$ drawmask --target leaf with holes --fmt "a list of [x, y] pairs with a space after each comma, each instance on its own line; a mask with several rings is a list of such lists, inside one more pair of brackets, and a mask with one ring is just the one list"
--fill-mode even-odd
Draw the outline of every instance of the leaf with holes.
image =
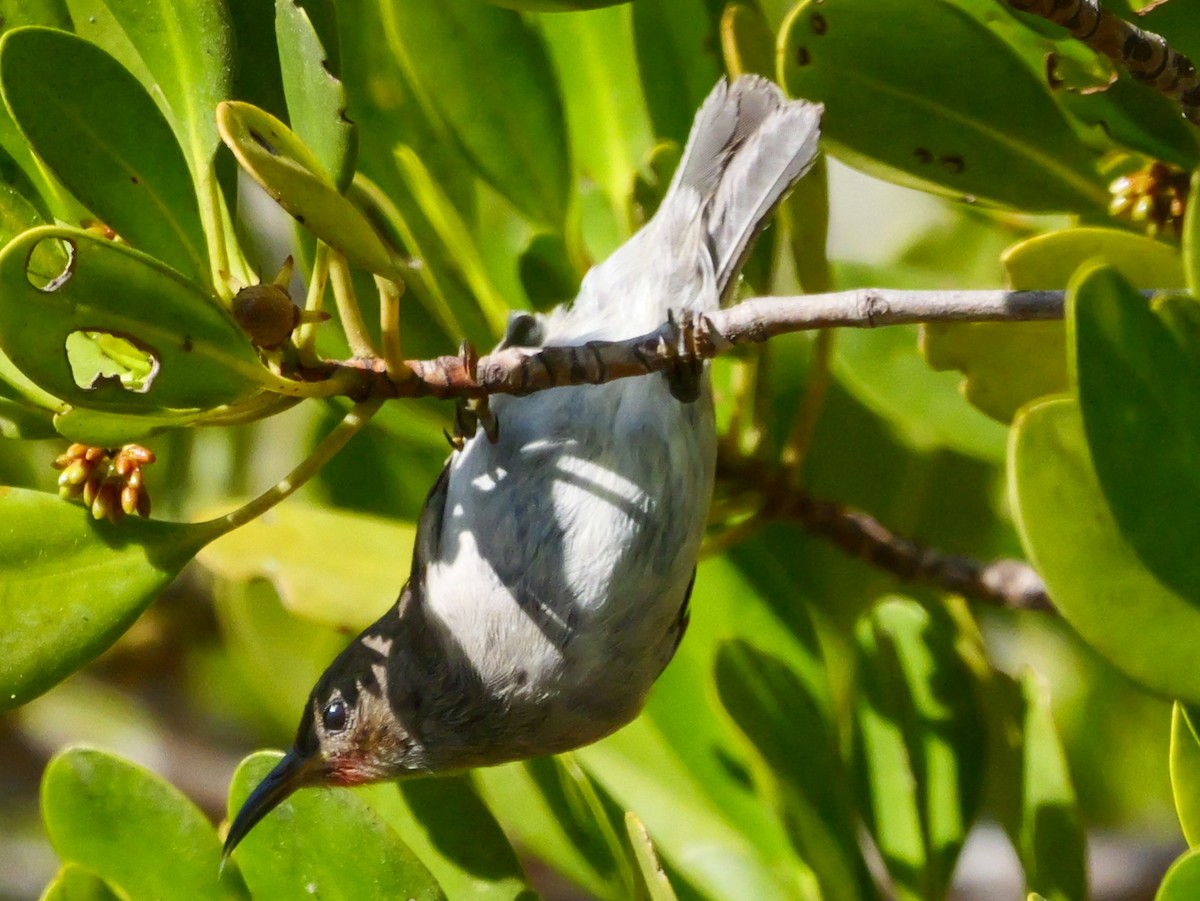
[[[392, 828], [363, 799], [344, 789], [300, 790], [285, 800], [244, 839], [233, 854], [253, 895], [260, 898], [313, 897], [337, 899], [394, 898], [415, 901], [445, 901], [445, 896], [435, 879]], [[279, 753], [261, 752], [244, 759], [232, 778], [229, 795], [230, 816], [238, 811], [250, 793], [280, 759]], [[354, 853], [331, 853], [331, 849], [352, 849]]]
[[839, 158], [874, 175], [914, 187], [1034, 211], [1100, 212], [1107, 206], [1108, 194], [1088, 152], [1047, 90], [1016, 53], [984, 26], [951, 4], [937, 0], [916, 4], [903, 0], [807, 0], [794, 9], [781, 29], [778, 46], [779, 78], [792, 95], [825, 102], [822, 139]]
[[[208, 409], [246, 397], [271, 378], [251, 344], [232, 318], [191, 282], [148, 255], [88, 232], [62, 227], [43, 227], [27, 231], [0, 252], [0, 347], [27, 378], [44, 391], [74, 406], [130, 414]], [[46, 284], [33, 284], [27, 262], [44, 241], [65, 243], [70, 249], [70, 262], [61, 276]]]
[[297, 136], [309, 147], [339, 191], [344, 193], [354, 174], [358, 139], [356, 125], [346, 117], [347, 98], [345, 86], [330, 68], [329, 55], [311, 21], [308, 12], [293, 0], [276, 0], [276, 32], [283, 85], [290, 123]]
[[119, 526], [93, 521], [85, 508], [65, 502], [55, 495], [12, 488], [0, 488], [0, 619], [0, 710], [18, 706], [38, 695], [106, 650], [131, 624], [206, 542], [215, 536], [215, 527], [128, 519]]
[[218, 107], [217, 116], [222, 138], [243, 167], [284, 209], [318, 238], [342, 253], [352, 262], [374, 273], [399, 278], [397, 263], [377, 233], [353, 204], [340, 194], [319, 160], [288, 127], [271, 115], [247, 103], [225, 102]]
[[69, 33], [38, 27], [11, 30], [0, 42], [0, 82], [7, 105], [23, 134], [52, 172], [81, 202], [126, 240], [188, 276], [204, 281], [208, 272], [206, 244], [192, 179], [182, 152], [167, 121], [137, 79], [100, 48]]
[[118, 888], [124, 898], [155, 898], [161, 901], [233, 901], [247, 897], [233, 873], [219, 875], [221, 847], [215, 830], [203, 812], [173, 786], [143, 768], [102, 750], [76, 747], [57, 755], [46, 767], [41, 786], [41, 805], [47, 830], [56, 852], [63, 860], [84, 866]]

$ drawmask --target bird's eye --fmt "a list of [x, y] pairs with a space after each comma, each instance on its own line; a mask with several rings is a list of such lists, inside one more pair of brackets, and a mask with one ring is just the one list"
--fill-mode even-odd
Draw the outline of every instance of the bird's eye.
[[339, 698], [331, 701], [326, 705], [322, 713], [322, 723], [326, 732], [340, 732], [346, 727], [348, 716], [347, 708], [343, 700]]

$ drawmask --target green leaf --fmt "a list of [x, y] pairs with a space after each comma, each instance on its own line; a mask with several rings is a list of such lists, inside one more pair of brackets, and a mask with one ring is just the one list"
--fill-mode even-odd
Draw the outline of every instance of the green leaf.
[[717, 19], [719, 8], [714, 11], [706, 0], [637, 0], [632, 7], [635, 44], [642, 87], [656, 137], [685, 145], [696, 112], [723, 72]]
[[[1087, 441], [1104, 497], [1125, 539], [1153, 573], [1200, 608], [1200, 561], [1194, 551], [1199, 534], [1188, 526], [1200, 504], [1200, 477], [1194, 465], [1200, 453], [1200, 372], [1195, 342], [1181, 341], [1164, 319], [1153, 311], [1144, 297], [1111, 268], [1093, 268], [1075, 280], [1067, 302], [1069, 349]], [[1185, 300], [1186, 307], [1195, 310], [1195, 301]]]
[[[781, 29], [779, 41], [779, 78], [791, 94], [826, 103], [821, 136], [838, 158], [873, 175], [921, 189], [1034, 211], [1102, 211], [1109, 196], [1085, 148], [1048, 92], [1016, 53], [977, 20], [942, 0], [914, 5], [904, 0], [808, 0], [795, 8]], [[961, 67], [962, 59], [973, 60], [968, 70]]]
[[1200, 843], [1200, 736], [1197, 732], [1198, 713], [1196, 709], [1175, 701], [1172, 714], [1170, 753], [1170, 775], [1176, 810], [1184, 836], [1190, 846], [1194, 847]]
[[497, 6], [518, 10], [555, 12], [559, 11], [588, 10], [628, 3], [632, 0], [486, 0]]
[[659, 863], [652, 841], [645, 826], [635, 813], [627, 812], [625, 821], [627, 833], [637, 861], [645, 895], [648, 901], [677, 901], [677, 897], [666, 874]]
[[0, 489], [0, 518], [9, 525], [0, 535], [0, 572], [3, 576], [0, 592], [0, 711], [21, 705], [52, 686], [111, 646], [214, 533], [210, 527], [129, 519], [118, 525], [93, 521], [88, 511], [53, 495], [13, 488]]
[[104, 48], [141, 81], [160, 101], [186, 154], [197, 183], [203, 182], [219, 142], [214, 114], [217, 104], [229, 97], [233, 74], [233, 32], [225, 4], [208, 0], [186, 3], [158, 0], [67, 0], [79, 34]]
[[545, 43], [518, 13], [481, 4], [476, 0], [442, 0], [436, 3], [412, 3], [405, 0], [389, 0], [383, 7], [388, 40], [402, 62], [428, 114], [451, 132], [472, 160], [482, 177], [531, 219], [562, 230], [569, 202], [571, 168], [561, 100]]
[[[254, 898], [308, 897], [352, 901], [368, 898], [394, 898], [415, 901], [443, 901], [446, 897], [431, 874], [387, 823], [361, 798], [344, 789], [303, 789], [290, 796], [258, 824], [232, 854]], [[251, 792], [282, 756], [275, 752], [259, 752], [243, 760], [230, 784], [229, 811], [233, 817]]]
[[1200, 895], [1200, 851], [1192, 850], [1186, 852], [1170, 866], [1155, 896], [1155, 901], [1191, 901]]
[[192, 182], [185, 159], [168, 124], [138, 81], [108, 54], [91, 43], [68, 33], [30, 26], [8, 32], [0, 43], [0, 82], [8, 108], [24, 136], [57, 177], [88, 208], [132, 244], [202, 283], [208, 275], [206, 243]]
[[293, 0], [276, 0], [276, 31], [284, 90], [291, 127], [295, 133], [313, 153], [340, 193], [345, 191], [354, 175], [357, 146], [357, 127], [346, 117], [347, 99], [344, 83], [328, 68], [329, 57], [306, 11]]
[[[1023, 404], [1038, 397], [1068, 390], [1065, 328], [1062, 322], [933, 324], [922, 326], [921, 348], [929, 365], [936, 370], [954, 369], [963, 373], [962, 389], [969, 402], [998, 421], [1009, 423]], [[1103, 259], [1140, 287], [1153, 288], [1181, 287], [1184, 282], [1179, 253], [1168, 245], [1133, 233], [1113, 229], [1086, 227], [1051, 232], [1022, 241], [1005, 252], [1003, 260], [1013, 290], [1036, 290], [1065, 288], [1075, 270], [1090, 259]]]
[[544, 232], [534, 236], [521, 255], [518, 264], [518, 269], [523, 288], [534, 309], [544, 311], [573, 300], [578, 293], [581, 281], [579, 273], [571, 263], [569, 250], [563, 240], [557, 233]]
[[105, 751], [75, 747], [58, 754], [47, 766], [42, 780], [41, 803], [44, 823], [55, 850], [64, 861], [84, 866], [116, 887], [124, 897], [196, 901], [245, 898], [232, 874], [219, 878], [221, 847], [215, 831], [203, 813], [173, 786], [144, 769]]
[[69, 864], [62, 868], [45, 890], [39, 901], [121, 901], [104, 880], [82, 867]]
[[339, 193], [317, 157], [279, 120], [262, 110], [242, 102], [225, 102], [218, 107], [217, 116], [222, 138], [248, 173], [290, 214], [318, 238], [344, 254], [352, 262], [371, 272], [394, 278], [400, 277], [396, 261], [377, 233], [352, 203]]
[[1196, 667], [1192, 646], [1179, 638], [1200, 631], [1200, 610], [1155, 578], [1144, 566], [1113, 520], [1094, 472], [1078, 407], [1072, 399], [1052, 398], [1027, 406], [1014, 422], [1009, 458], [1011, 500], [1026, 553], [1047, 584], [1049, 595], [1063, 616], [1087, 642], [1124, 672], [1153, 689], [1190, 702], [1200, 701], [1200, 672]]
[[536, 897], [527, 884], [517, 856], [506, 836], [466, 775], [433, 779], [418, 779], [379, 784], [364, 790], [365, 797], [430, 870], [449, 897], [460, 901], [535, 901]]
[[627, 230], [627, 202], [635, 174], [652, 145], [650, 124], [637, 72], [630, 5], [585, 14], [544, 16], [538, 20], [559, 77], [565, 110], [571, 156], [580, 175], [601, 186], [615, 214]]
[[286, 608], [295, 615], [348, 632], [359, 632], [390, 608], [408, 575], [407, 562], [411, 557], [416, 528], [411, 524], [352, 512], [291, 502], [221, 537], [203, 550], [198, 560], [221, 578], [238, 581], [262, 578], [272, 582]]
[[[1193, 297], [1200, 297], [1200, 204], [1189, 203], [1186, 210], [1181, 244], [1182, 248], [1183, 264], [1187, 286]], [[1190, 197], [1200, 197], [1200, 169], [1193, 174], [1190, 184]]]
[[720, 23], [721, 42], [726, 66], [731, 78], [736, 78], [743, 74], [754, 74], [773, 80], [776, 73], [775, 49], [776, 37], [761, 9], [755, 4], [738, 1], [726, 4]]
[[1028, 889], [1039, 893], [1048, 901], [1076, 901], [1087, 896], [1086, 837], [1081, 823], [1065, 754], [1052, 717], [1048, 684], [1032, 671], [1025, 671], [1019, 681], [995, 672], [988, 705], [995, 723], [992, 770], [1006, 774], [1011, 781], [997, 785], [998, 816], [1012, 840], [1024, 869]]
[[943, 897], [948, 889], [957, 857], [981, 805], [986, 732], [978, 694], [978, 673], [984, 665], [981, 639], [972, 625], [966, 628], [946, 609], [926, 608], [907, 600], [889, 600], [878, 606], [859, 629], [859, 691], [856, 697], [856, 723], [859, 740], [858, 766], [865, 791], [867, 823], [902, 897], [919, 899]]
[[779, 810], [800, 856], [818, 876], [824, 897], [834, 900], [865, 897], [866, 873], [857, 845], [844, 766], [840, 756], [839, 739], [825, 680], [811, 686], [784, 661], [739, 639], [721, 643], [715, 662], [716, 685], [725, 710], [762, 755], [771, 779], [780, 783]]
[[[166, 413], [173, 410], [208, 409], [245, 397], [262, 385], [277, 382], [259, 361], [257, 353], [233, 319], [196, 285], [148, 255], [76, 228], [42, 227], [25, 232], [0, 253], [0, 347], [27, 378], [49, 394], [77, 406], [120, 413]], [[83, 365], [82, 344], [67, 341], [72, 336], [101, 334], [121, 338], [152, 367], [141, 387], [75, 371], [68, 353], [75, 353], [75, 365]], [[72, 260], [62, 276], [41, 287], [32, 283], [26, 269], [30, 254], [44, 241], [69, 245]], [[29, 309], [38, 309], [37, 318], [28, 316]]]

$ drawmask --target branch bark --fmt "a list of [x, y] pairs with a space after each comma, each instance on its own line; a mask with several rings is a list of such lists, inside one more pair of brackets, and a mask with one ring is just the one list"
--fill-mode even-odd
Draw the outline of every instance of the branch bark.
[[1175, 49], [1160, 35], [1143, 30], [1103, 9], [1098, 0], [1008, 0], [1009, 5], [1016, 10], [1033, 14], [1065, 27], [1074, 37], [1127, 70], [1135, 79], [1179, 103], [1184, 116], [1195, 125], [1200, 126], [1200, 75], [1189, 58]]
[[597, 384], [666, 370], [689, 360], [710, 358], [736, 345], [760, 343], [780, 334], [833, 327], [872, 328], [889, 325], [941, 322], [1017, 322], [1062, 319], [1065, 295], [1064, 291], [914, 291], [883, 289], [859, 289], [847, 292], [749, 299], [726, 309], [666, 323], [648, 334], [622, 341], [594, 341], [578, 346], [533, 348], [509, 347], [476, 359], [472, 352], [426, 360], [404, 361], [408, 371], [400, 378], [389, 378], [382, 360], [358, 359], [307, 370], [302, 375], [313, 380], [353, 372], [356, 382], [349, 395], [359, 400], [374, 397], [481, 397], [493, 394], [523, 395], [563, 385]]

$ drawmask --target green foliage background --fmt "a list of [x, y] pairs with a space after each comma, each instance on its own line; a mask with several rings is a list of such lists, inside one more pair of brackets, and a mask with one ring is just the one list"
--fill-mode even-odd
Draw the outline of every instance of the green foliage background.
[[[1200, 841], [1200, 741], [1196, 733], [1200, 414], [1200, 213], [1145, 234], [1149, 202], [1114, 215], [1109, 183], [1156, 160], [1188, 173], [1200, 164], [1198, 134], [1172, 106], [1048, 25], [992, 0], [634, 0], [627, 4], [565, 0], [307, 0], [0, 0], [0, 433], [0, 651], [0, 751], [8, 760], [0, 836], [46, 835], [62, 865], [44, 898], [531, 898], [518, 852], [600, 899], [861, 899], [946, 897], [967, 831], [984, 817], [1007, 832], [1032, 890], [1051, 900], [1086, 897], [1085, 830], [1139, 830], [1160, 842]], [[746, 293], [791, 294], [867, 286], [1069, 288], [1066, 323], [958, 325], [794, 336], [715, 361], [724, 464], [687, 638], [635, 724], [572, 755], [409, 784], [299, 793], [254, 830], [219, 878], [221, 799], [190, 763], [288, 743], [306, 693], [342, 643], [392, 603], [410, 555], [416, 513], [446, 454], [447, 404], [393, 400], [297, 497], [240, 529], [217, 516], [283, 475], [345, 411], [339, 385], [294, 379], [290, 364], [351, 353], [333, 322], [274, 356], [256, 347], [228, 312], [237, 287], [271, 279], [282, 262], [278, 214], [256, 185], [296, 219], [302, 285], [314, 271], [375, 318], [376, 286], [403, 279], [400, 337], [410, 358], [452, 353], [462, 338], [490, 347], [509, 309], [544, 309], [572, 297], [581, 276], [652, 214], [698, 105], [722, 73], [758, 72], [826, 106], [823, 147], [840, 165], [818, 166], [786, 203], [746, 268]], [[1027, 557], [1043, 575], [1062, 619], [985, 608], [895, 579], [762, 511], [775, 487], [763, 474], [870, 512], [892, 528], [955, 554]], [[107, 524], [55, 496], [50, 461], [65, 439], [109, 446], [140, 440], [154, 447], [155, 520]], [[828, 258], [829, 190], [865, 184], [840, 163], [900, 186], [880, 195], [927, 211], [897, 251]], [[1200, 4], [1168, 0], [1140, 21], [1200, 58]], [[244, 758], [228, 789], [231, 812], [273, 762], [266, 751]], [[1185, 898], [1199, 866], [1190, 851], [1170, 870], [1159, 897]], [[152, 349], [156, 370], [146, 391], [129, 388], [139, 350]], [[881, 224], [875, 211], [848, 226], [868, 246]], [[65, 342], [84, 333], [90, 358], [68, 357]], [[122, 754], [169, 772], [195, 800]], [[1147, 304], [1143, 290], [1190, 290]]]

